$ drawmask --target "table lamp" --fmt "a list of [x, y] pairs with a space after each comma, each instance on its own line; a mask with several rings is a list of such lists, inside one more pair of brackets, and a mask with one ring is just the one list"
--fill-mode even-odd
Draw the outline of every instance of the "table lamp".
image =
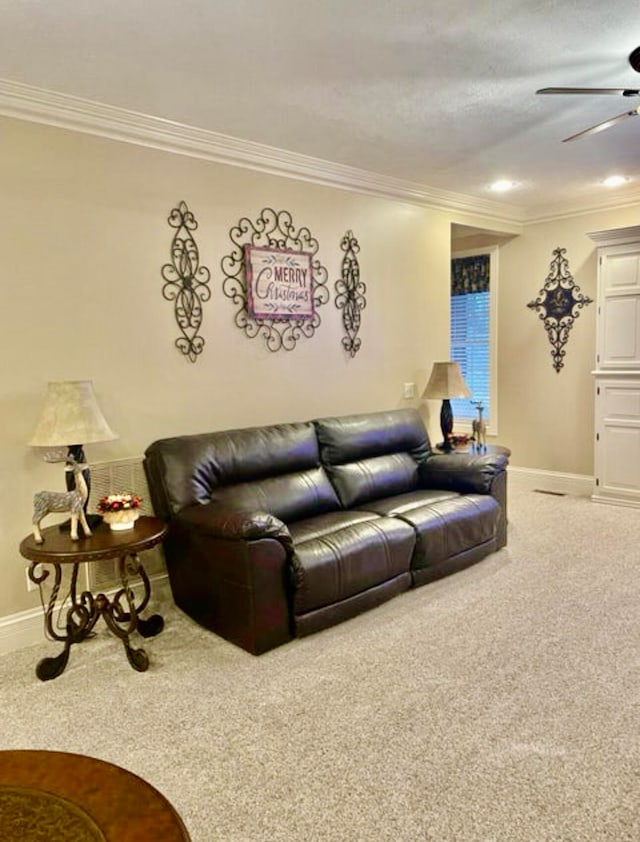
[[[86, 380], [77, 381], [59, 381], [49, 382], [45, 402], [35, 432], [29, 442], [29, 446], [56, 448], [64, 446], [68, 449], [67, 458], [72, 457], [77, 462], [85, 463], [84, 444], [114, 440], [118, 437], [110, 428], [99, 407], [94, 393], [92, 381]], [[72, 490], [75, 485], [73, 474], [68, 471], [65, 475], [67, 490]], [[88, 468], [83, 473], [90, 494], [90, 472]]]
[[449, 452], [452, 448], [450, 438], [453, 428], [453, 415], [450, 402], [450, 398], [470, 397], [471, 393], [463, 377], [457, 362], [447, 361], [443, 362], [434, 362], [429, 381], [421, 397], [429, 399], [442, 399], [442, 406], [440, 416], [440, 423], [444, 442], [438, 448]]

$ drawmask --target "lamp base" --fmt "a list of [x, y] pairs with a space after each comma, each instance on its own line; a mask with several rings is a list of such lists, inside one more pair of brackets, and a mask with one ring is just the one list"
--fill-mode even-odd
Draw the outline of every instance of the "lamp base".
[[452, 449], [450, 438], [453, 428], [453, 415], [451, 405], [449, 399], [443, 399], [440, 416], [440, 424], [443, 437], [443, 441], [441, 445], [438, 445], [438, 449], [448, 452]]

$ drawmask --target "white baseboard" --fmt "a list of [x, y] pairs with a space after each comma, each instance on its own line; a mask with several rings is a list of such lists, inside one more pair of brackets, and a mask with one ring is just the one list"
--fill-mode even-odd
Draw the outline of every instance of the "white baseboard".
[[35, 608], [0, 618], [0, 656], [43, 641], [44, 624], [43, 619], [43, 612], [41, 608]]
[[[42, 608], [38, 607], [0, 618], [0, 656], [36, 644], [42, 644], [45, 639], [44, 630], [44, 617]], [[167, 573], [163, 573], [156, 576], [150, 576], [153, 602], [163, 602], [172, 599]], [[138, 586], [134, 584], [134, 591]], [[115, 593], [115, 589], [109, 593]]]
[[595, 492], [592, 496], [592, 500], [597, 503], [619, 506], [624, 506], [634, 508], [640, 508], [640, 501], [637, 496], [633, 497], [626, 497], [622, 494], [618, 496], [614, 496], [610, 494], [603, 494], [600, 492]]
[[595, 480], [592, 476], [523, 468], [509, 465], [508, 474], [517, 476], [519, 481], [523, 483], [532, 490], [539, 490], [554, 493], [589, 497], [593, 494], [595, 486]]

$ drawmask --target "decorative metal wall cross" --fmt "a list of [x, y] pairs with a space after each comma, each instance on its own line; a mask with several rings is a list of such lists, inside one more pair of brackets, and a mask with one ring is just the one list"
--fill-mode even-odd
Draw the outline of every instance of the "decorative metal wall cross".
[[526, 305], [536, 311], [542, 321], [552, 347], [551, 354], [554, 368], [558, 374], [564, 364], [565, 351], [564, 346], [568, 340], [570, 331], [582, 308], [594, 301], [580, 292], [580, 287], [576, 285], [568, 267], [568, 261], [564, 256], [567, 250], [559, 247], [553, 250], [554, 258], [550, 265], [550, 272], [537, 298]]
[[342, 239], [340, 248], [345, 252], [341, 267], [341, 278], [335, 284], [336, 295], [335, 302], [337, 308], [343, 310], [342, 319], [346, 335], [342, 340], [342, 345], [353, 358], [361, 346], [361, 339], [357, 336], [361, 323], [361, 311], [366, 307], [366, 285], [360, 281], [360, 270], [357, 255], [360, 249], [358, 242], [350, 229]]
[[210, 280], [210, 273], [207, 267], [199, 265], [199, 251], [191, 232], [197, 230], [198, 224], [183, 200], [177, 207], [172, 210], [168, 219], [169, 225], [176, 230], [171, 246], [171, 262], [162, 266], [161, 274], [165, 282], [162, 292], [165, 299], [174, 302], [174, 314], [182, 335], [175, 342], [176, 346], [191, 362], [195, 362], [204, 347], [205, 339], [198, 334], [202, 321], [202, 303], [210, 299], [211, 291], [207, 285]]

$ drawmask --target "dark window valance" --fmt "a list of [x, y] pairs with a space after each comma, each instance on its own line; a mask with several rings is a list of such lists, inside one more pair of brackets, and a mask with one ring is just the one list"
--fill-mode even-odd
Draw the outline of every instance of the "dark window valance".
[[488, 292], [490, 287], [490, 254], [451, 259], [451, 295], [455, 296], [478, 292]]

